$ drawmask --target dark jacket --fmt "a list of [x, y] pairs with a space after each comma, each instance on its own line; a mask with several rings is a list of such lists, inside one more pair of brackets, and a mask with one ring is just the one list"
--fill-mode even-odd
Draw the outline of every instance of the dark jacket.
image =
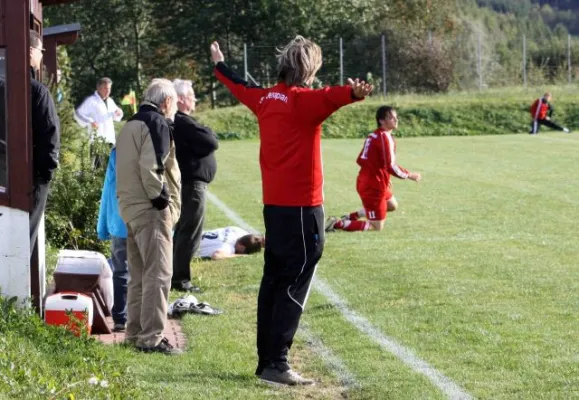
[[53, 177], [55, 169], [58, 167], [58, 162], [60, 146], [60, 125], [59, 120], [54, 102], [48, 88], [34, 78], [33, 70], [31, 68], [31, 102], [32, 130], [33, 136], [32, 140], [33, 152], [33, 176], [35, 182], [46, 183], [50, 181]]
[[177, 159], [181, 173], [182, 183], [190, 183], [194, 181], [201, 181], [209, 183], [214, 179], [217, 167], [214, 151], [218, 149], [218, 141], [216, 135], [208, 128], [200, 124], [193, 117], [181, 112], [176, 112], [174, 124], [174, 130], [173, 134], [176, 148]]

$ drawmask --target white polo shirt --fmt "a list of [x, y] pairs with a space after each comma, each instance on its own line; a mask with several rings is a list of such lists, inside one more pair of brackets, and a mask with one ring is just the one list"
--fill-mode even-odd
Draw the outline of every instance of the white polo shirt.
[[[75, 111], [74, 116], [77, 123], [88, 130], [92, 129], [90, 124], [94, 122], [98, 123], [97, 136], [104, 138], [106, 142], [114, 145], [116, 142], [116, 135], [113, 121], [121, 121], [123, 114], [122, 110], [117, 106], [113, 99], [109, 97], [105, 100], [102, 99], [96, 90], [95, 93], [85, 99], [79, 108]], [[119, 116], [115, 116], [116, 110], [120, 110]]]
[[210, 258], [215, 252], [220, 251], [231, 255], [235, 254], [235, 244], [239, 238], [250, 233], [238, 227], [232, 226], [229, 227], [221, 228], [209, 231], [203, 233], [201, 242], [200, 244], [199, 257], [206, 258]]

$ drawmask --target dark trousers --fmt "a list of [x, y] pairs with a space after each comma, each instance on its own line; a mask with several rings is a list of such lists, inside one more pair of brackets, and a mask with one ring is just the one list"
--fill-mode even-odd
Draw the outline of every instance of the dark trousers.
[[32, 197], [33, 205], [32, 210], [29, 215], [30, 233], [30, 250], [32, 255], [32, 253], [37, 240], [39, 226], [41, 218], [45, 210], [49, 189], [49, 183], [34, 180], [33, 185]]
[[111, 246], [111, 263], [113, 271], [113, 281], [114, 303], [112, 311], [113, 320], [115, 324], [125, 324], [127, 320], [127, 292], [129, 275], [127, 261], [127, 238], [112, 237]]
[[195, 181], [191, 183], [183, 183], [181, 191], [181, 213], [180, 218], [175, 228], [173, 240], [173, 268], [172, 287], [180, 287], [191, 282], [191, 275], [190, 264], [193, 256], [198, 252], [202, 236], [205, 210], [207, 183], [200, 181]]
[[322, 255], [325, 240], [324, 231], [324, 212], [322, 206], [312, 207], [287, 207], [266, 205], [263, 210], [266, 240], [264, 258], [264, 271], [258, 298], [257, 325], [257, 347], [259, 359], [259, 366], [263, 367], [274, 363], [277, 368], [284, 370], [289, 368], [287, 359], [309, 292], [316, 266]]
[[563, 127], [549, 120], [545, 119], [539, 119], [532, 122], [530, 134], [535, 134], [539, 132], [541, 124], [542, 125], [543, 125], [551, 128], [556, 130], [563, 131], [564, 129]]
[[[98, 169], [102, 167], [106, 169], [108, 161], [108, 155], [98, 154], [96, 150], [94, 142], [90, 144], [90, 150], [89, 148], [90, 153], [91, 161], [92, 159], [94, 169]], [[109, 149], [109, 154], [111, 149], [115, 146], [114, 145], [110, 143], [106, 143]]]

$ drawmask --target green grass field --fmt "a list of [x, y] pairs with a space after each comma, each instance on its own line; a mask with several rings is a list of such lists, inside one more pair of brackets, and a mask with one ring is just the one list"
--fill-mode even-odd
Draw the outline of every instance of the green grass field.
[[[330, 233], [314, 286], [291, 354], [294, 367], [307, 376], [315, 377], [320, 383], [310, 388], [275, 388], [261, 383], [254, 377], [256, 300], [262, 265], [261, 255], [215, 262], [194, 262], [193, 270], [205, 292], [198, 298], [226, 311], [218, 317], [186, 316], [183, 321], [190, 349], [182, 356], [143, 355], [117, 346], [102, 349], [128, 368], [125, 380], [108, 388], [108, 396], [121, 399], [125, 390], [133, 390], [131, 398], [172, 399], [442, 399], [446, 398], [549, 399], [579, 398], [578, 288], [579, 284], [577, 230], [579, 215], [579, 180], [575, 168], [579, 159], [579, 136], [545, 132], [539, 136], [517, 135], [462, 137], [403, 138], [398, 140], [398, 161], [403, 167], [424, 173], [422, 183], [395, 181], [393, 187], [401, 209], [389, 215], [384, 232]], [[210, 187], [211, 193], [253, 228], [263, 229], [257, 141], [221, 142], [217, 179]], [[341, 215], [360, 207], [355, 188], [357, 169], [354, 161], [362, 144], [361, 140], [324, 140], [326, 214]], [[209, 203], [206, 229], [236, 224], [214, 203]], [[410, 351], [398, 356], [387, 349], [395, 342]], [[76, 393], [77, 398], [105, 398], [89, 390]], [[425, 375], [420, 359], [431, 368]]]
[[[313, 291], [303, 319], [308, 335], [299, 332], [292, 363], [303, 373], [321, 380], [315, 388], [277, 389], [260, 384], [252, 375], [255, 364], [255, 318], [256, 298], [262, 265], [261, 256], [218, 262], [203, 262], [192, 266], [206, 292], [198, 297], [226, 310], [222, 317], [186, 317], [184, 323], [190, 338], [190, 350], [180, 358], [136, 355], [132, 371], [147, 390], [165, 398], [259, 399], [264, 398], [438, 399], [450, 397], [428, 378], [379, 345], [374, 336], [364, 333], [343, 315], [344, 309], [366, 319], [377, 331], [409, 349], [473, 398], [579, 398], [578, 333], [575, 321], [578, 313], [577, 224], [579, 217], [579, 180], [575, 172], [579, 139], [573, 135], [545, 134], [533, 137], [529, 135], [399, 139], [398, 144], [399, 164], [423, 173], [423, 182], [395, 182], [395, 193], [402, 207], [388, 217], [386, 230], [382, 232], [328, 234], [326, 249], [317, 275], [346, 303], [339, 307], [318, 290]], [[218, 152], [219, 173], [210, 191], [251, 226], [262, 229], [257, 142], [224, 142]], [[354, 163], [361, 140], [329, 140], [324, 142], [326, 212], [339, 215], [360, 206], [354, 186], [357, 170]], [[234, 224], [217, 206], [209, 205], [207, 228]], [[328, 352], [342, 364], [337, 370], [326, 362]]]

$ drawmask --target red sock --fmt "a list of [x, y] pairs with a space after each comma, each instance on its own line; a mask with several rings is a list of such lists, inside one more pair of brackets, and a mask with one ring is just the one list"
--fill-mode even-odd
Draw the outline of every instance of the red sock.
[[338, 221], [334, 227], [337, 229], [341, 229], [345, 231], [351, 232], [356, 231], [366, 231], [370, 228], [370, 223], [367, 221], [362, 221], [358, 220], [358, 221], [345, 220], [343, 221]]
[[348, 219], [352, 221], [357, 221], [360, 217], [358, 211], [356, 211], [349, 214]]

